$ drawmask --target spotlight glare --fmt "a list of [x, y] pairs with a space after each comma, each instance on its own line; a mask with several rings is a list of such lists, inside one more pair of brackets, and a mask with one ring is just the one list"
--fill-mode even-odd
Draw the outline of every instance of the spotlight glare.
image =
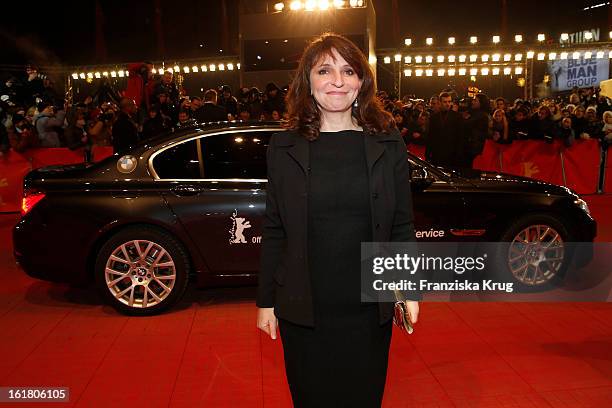
[[282, 11], [284, 8], [284, 3], [280, 2], [275, 4], [274, 5], [274, 9], [277, 11]]

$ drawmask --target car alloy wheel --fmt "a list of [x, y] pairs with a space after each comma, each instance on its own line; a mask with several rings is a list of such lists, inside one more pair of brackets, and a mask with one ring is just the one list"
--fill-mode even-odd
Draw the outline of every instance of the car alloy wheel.
[[129, 307], [145, 309], [158, 305], [172, 293], [176, 280], [176, 268], [175, 263], [169, 252], [162, 246], [155, 242], [147, 240], [133, 240], [124, 243], [115, 248], [107, 259], [105, 267], [105, 281], [109, 291], [116, 300]]
[[518, 232], [510, 243], [508, 250], [508, 266], [510, 271], [516, 280], [525, 285], [534, 286], [542, 285], [548, 282], [559, 273], [562, 267], [565, 254], [565, 245], [560, 233], [550, 226], [546, 225], [537, 224], [535, 225], [530, 225]]

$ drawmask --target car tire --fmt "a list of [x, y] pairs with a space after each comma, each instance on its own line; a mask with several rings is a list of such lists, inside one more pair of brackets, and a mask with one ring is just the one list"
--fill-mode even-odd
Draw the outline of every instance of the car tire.
[[562, 285], [564, 276], [571, 259], [571, 248], [566, 244], [573, 241], [572, 234], [560, 219], [550, 214], [538, 213], [523, 216], [516, 218], [502, 231], [499, 241], [507, 244], [500, 246], [495, 256], [496, 270], [501, 271], [501, 278], [508, 282], [513, 282], [520, 292], [530, 292], [546, 290]]
[[107, 303], [123, 314], [141, 316], [154, 315], [168, 309], [177, 303], [184, 294], [187, 286], [190, 267], [188, 256], [182, 245], [171, 235], [153, 227], [145, 226], [134, 226], [121, 230], [105, 242], [97, 255], [94, 272], [97, 289]]

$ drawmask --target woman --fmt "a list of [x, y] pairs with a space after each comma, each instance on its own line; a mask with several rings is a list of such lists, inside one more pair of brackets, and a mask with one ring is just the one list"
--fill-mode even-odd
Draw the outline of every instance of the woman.
[[492, 140], [498, 143], [505, 144], [512, 142], [509, 138], [509, 125], [505, 113], [502, 109], [498, 109], [493, 113], [492, 120]]
[[[291, 131], [275, 134], [270, 141], [267, 156], [268, 173], [267, 198], [263, 229], [261, 264], [257, 301], [258, 311], [257, 326], [275, 340], [278, 323], [283, 344], [286, 372], [295, 407], [380, 407], [384, 389], [392, 327], [393, 303], [360, 303], [360, 242], [414, 241], [413, 216], [406, 148], [390, 114], [383, 111], [375, 96], [375, 82], [366, 57], [353, 43], [339, 35], [325, 34], [310, 44], [304, 52], [287, 98]], [[411, 300], [406, 302], [410, 321], [417, 322], [420, 294], [412, 293]]]

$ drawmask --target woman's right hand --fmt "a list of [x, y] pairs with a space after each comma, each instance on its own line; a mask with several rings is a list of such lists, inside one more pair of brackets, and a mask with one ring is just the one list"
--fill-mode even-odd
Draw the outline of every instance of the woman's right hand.
[[276, 339], [276, 335], [277, 331], [278, 321], [274, 313], [274, 307], [270, 308], [258, 308], [257, 315], [257, 327], [268, 334], [273, 340]]

